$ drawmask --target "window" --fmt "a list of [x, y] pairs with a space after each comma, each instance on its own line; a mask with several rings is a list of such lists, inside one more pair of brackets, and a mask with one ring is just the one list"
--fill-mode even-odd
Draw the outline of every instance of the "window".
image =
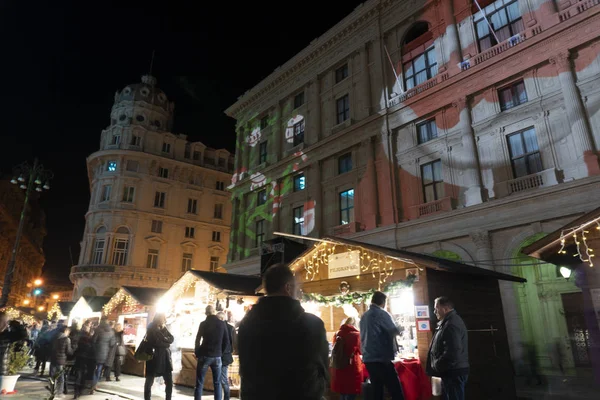
[[526, 103], [528, 99], [524, 83], [523, 80], [519, 82], [515, 83], [508, 87], [500, 89], [498, 92], [500, 103], [501, 110], [504, 111], [517, 106], [521, 104]]
[[348, 224], [354, 222], [354, 189], [351, 189], [344, 191], [339, 194], [340, 220], [340, 225]]
[[104, 185], [102, 188], [101, 202], [109, 201], [111, 193], [112, 185]]
[[267, 194], [266, 189], [262, 189], [264, 190], [260, 190], [257, 194], [257, 205], [259, 206], [265, 204], [267, 200]]
[[294, 98], [294, 109], [298, 108], [304, 104], [304, 92], [302, 92], [297, 94], [296, 94]]
[[158, 262], [159, 250], [154, 249], [150, 249], [148, 250], [147, 259], [147, 263], [146, 268], [156, 269], [158, 265]]
[[438, 137], [436, 124], [434, 119], [429, 120], [418, 124], [417, 127], [418, 143], [421, 144], [429, 141], [434, 139]]
[[115, 238], [114, 242], [113, 257], [112, 263], [118, 266], [122, 266], [126, 265], [127, 260], [128, 246], [128, 239], [122, 238]]
[[139, 122], [143, 122], [145, 119], [146, 118], [142, 115], [138, 115], [137, 114], [136, 119]]
[[260, 123], [260, 128], [263, 129], [267, 128], [268, 126], [268, 115], [261, 118]]
[[216, 181], [216, 190], [223, 191], [225, 190], [225, 183], [222, 181]]
[[293, 209], [293, 226], [292, 233], [296, 235], [302, 235], [303, 233], [304, 217], [304, 206], [300, 206]]
[[259, 165], [266, 162], [267, 160], [268, 147], [267, 146], [267, 141], [264, 141], [259, 144], [259, 162], [258, 160]]
[[121, 135], [114, 135], [112, 136], [111, 145], [119, 145], [121, 141]]
[[117, 162], [115, 161], [109, 161], [107, 164], [107, 171], [110, 172], [115, 172], [117, 169]]
[[193, 154], [193, 160], [197, 161], [200, 160], [201, 156], [201, 152], [199, 151], [194, 151]]
[[182, 264], [182, 266], [181, 271], [184, 272], [188, 271], [192, 269], [192, 265], [193, 255], [192, 253], [183, 253]]
[[132, 172], [137, 172], [139, 168], [139, 162], [134, 160], [129, 160], [127, 161], [126, 170]]
[[217, 272], [217, 271], [219, 268], [219, 264], [220, 262], [219, 257], [211, 256], [210, 259], [210, 271], [213, 272]]
[[163, 225], [163, 221], [157, 220], [152, 220], [151, 231], [151, 232], [156, 233], [162, 233]]
[[214, 211], [214, 218], [217, 219], [223, 219], [223, 204], [215, 204]]
[[507, 137], [509, 146], [512, 168], [515, 179], [540, 172], [543, 170], [539, 149], [534, 128], [530, 128], [523, 131], [512, 134]]
[[154, 208], [155, 207], [159, 208], [163, 208], [165, 207], [165, 203], [166, 193], [164, 192], [155, 192]]
[[141, 142], [141, 136], [135, 135], [136, 134], [132, 135], [130, 145], [135, 146], [140, 146]]
[[421, 166], [421, 177], [425, 203], [433, 202], [444, 197], [444, 186], [441, 160], [437, 160]]
[[405, 90], [408, 90], [416, 86], [421, 84], [437, 75], [438, 70], [435, 53], [435, 47], [433, 45], [423, 53], [404, 64], [403, 68], [404, 72]]
[[338, 158], [338, 173], [341, 174], [348, 172], [352, 170], [352, 154], [350, 153], [346, 153]]
[[[484, 8], [485, 15], [478, 10], [474, 17], [475, 27], [480, 52], [490, 48], [497, 44], [506, 40], [525, 29], [519, 8], [518, 0], [498, 0]], [[499, 41], [497, 41], [490, 29], [491, 25]]]
[[168, 178], [169, 174], [169, 169], [167, 168], [159, 167], [159, 177], [164, 178]]
[[92, 258], [92, 264], [102, 264], [103, 262], [103, 257], [105, 245], [105, 239], [103, 238], [96, 238], [94, 244], [94, 248]]
[[185, 237], [188, 238], [195, 238], [195, 228], [193, 227], [186, 227], [185, 230]]
[[185, 159], [190, 159], [191, 155], [191, 146], [189, 143], [185, 145], [184, 156]]
[[350, 113], [349, 95], [347, 94], [342, 97], [338, 99], [337, 100], [337, 124], [339, 124], [345, 121], [350, 118], [350, 116], [349, 111]]
[[165, 153], [170, 153], [171, 144], [169, 143], [163, 143], [162, 148], [162, 152]]
[[197, 214], [197, 199], [188, 199], [187, 213], [192, 214]]
[[265, 235], [264, 224], [265, 220], [260, 220], [255, 222], [255, 247], [259, 247], [264, 240]]
[[215, 242], [220, 242], [221, 240], [221, 232], [215, 231], [213, 231], [212, 234], [212, 241]]
[[305, 188], [305, 178], [304, 173], [301, 173], [294, 176], [294, 190], [295, 192], [304, 190]]
[[344, 64], [344, 65], [335, 70], [335, 83], [338, 83], [348, 77], [348, 64]]
[[293, 125], [293, 130], [294, 135], [293, 140], [293, 146], [296, 146], [304, 142], [305, 121], [303, 120]]
[[133, 202], [135, 187], [131, 186], [125, 186], [124, 189], [123, 196], [123, 200], [121, 201], [131, 203]]

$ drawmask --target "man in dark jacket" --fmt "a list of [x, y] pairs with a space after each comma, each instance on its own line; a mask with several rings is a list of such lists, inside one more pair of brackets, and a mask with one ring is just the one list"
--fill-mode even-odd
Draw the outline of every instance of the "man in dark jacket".
[[240, 323], [238, 335], [238, 349], [240, 364], [241, 388], [241, 398], [245, 400], [321, 400], [327, 386], [328, 376], [328, 355], [329, 349], [323, 321], [314, 315], [306, 313], [297, 299], [298, 289], [294, 275], [287, 266], [280, 264], [270, 268], [264, 276], [264, 286], [268, 295], [259, 300]]
[[228, 371], [229, 367], [233, 362], [234, 340], [234, 336], [236, 335], [234, 326], [226, 322], [226, 314], [222, 311], [217, 314], [218, 318], [225, 324], [227, 332], [227, 337], [225, 350], [223, 351], [222, 358], [221, 379], [221, 383], [223, 394], [223, 400], [230, 400], [230, 389], [228, 377]]
[[442, 400], [465, 400], [465, 386], [469, 372], [468, 349], [468, 336], [467, 329], [462, 318], [455, 312], [453, 303], [446, 297], [440, 297], [435, 300], [435, 313], [439, 321], [430, 346], [426, 368], [428, 375], [440, 377], [442, 381]]
[[195, 355], [197, 359], [197, 370], [195, 392], [194, 396], [196, 400], [202, 400], [204, 380], [209, 367], [211, 368], [213, 378], [214, 390], [214, 400], [221, 400], [221, 379], [222, 355], [227, 346], [228, 336], [225, 324], [216, 315], [216, 311], [214, 306], [210, 305], [205, 309], [206, 319], [200, 324], [195, 343]]
[[64, 369], [67, 359], [73, 352], [70, 339], [69, 337], [70, 329], [63, 325], [56, 329], [58, 333], [51, 346], [52, 349], [50, 357], [50, 377], [56, 378], [56, 384], [54, 388], [56, 390], [54, 394], [56, 399], [60, 394], [60, 390], [63, 389], [65, 394], [67, 393], [65, 382]]

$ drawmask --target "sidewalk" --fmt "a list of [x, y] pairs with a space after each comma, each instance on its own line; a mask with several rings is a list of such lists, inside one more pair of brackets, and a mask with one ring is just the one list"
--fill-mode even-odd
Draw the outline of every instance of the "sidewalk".
[[545, 376], [542, 385], [526, 385], [525, 378], [517, 377], [516, 382], [518, 399], [527, 400], [578, 400], [597, 399], [600, 397], [598, 393], [598, 387], [594, 387], [593, 382], [591, 378], [573, 377], [551, 376]]

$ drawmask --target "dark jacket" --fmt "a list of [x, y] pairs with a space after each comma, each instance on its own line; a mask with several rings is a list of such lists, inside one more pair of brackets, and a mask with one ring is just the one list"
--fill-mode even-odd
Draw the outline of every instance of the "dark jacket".
[[154, 355], [152, 359], [146, 362], [146, 376], [163, 376], [164, 374], [173, 370], [170, 347], [174, 340], [174, 338], [166, 327], [160, 328], [153, 323], [149, 327], [146, 336], [146, 338], [149, 344], [154, 350]]
[[195, 355], [198, 357], [221, 357], [227, 345], [228, 337], [226, 323], [222, 321], [215, 315], [210, 315], [200, 324], [195, 342]]
[[8, 364], [10, 347], [12, 343], [27, 340], [27, 332], [25, 328], [20, 324], [17, 326], [13, 326], [4, 330], [4, 331], [0, 333], [0, 375], [7, 375], [8, 371]]
[[321, 400], [327, 386], [328, 376], [328, 358], [329, 348], [323, 321], [312, 314], [307, 314], [296, 299], [282, 296], [268, 296], [259, 300], [240, 323], [238, 335], [238, 349], [240, 364], [241, 388], [241, 397], [245, 400]]
[[226, 341], [226, 345], [222, 355], [222, 365], [225, 366], [231, 365], [233, 362], [234, 340], [235, 332], [235, 328], [227, 322], [224, 322], [226, 329], [227, 336]]
[[105, 364], [109, 355], [111, 349], [115, 344], [116, 342], [113, 329], [106, 323], [101, 323], [97, 329], [94, 335], [94, 345], [96, 353], [96, 362], [99, 364]]
[[468, 335], [466, 326], [461, 318], [457, 313], [453, 310], [445, 316], [443, 320], [438, 323], [438, 327], [434, 333], [428, 354], [426, 371], [429, 376], [448, 377], [468, 374], [469, 370], [468, 351]]
[[60, 365], [65, 366], [67, 359], [73, 352], [70, 339], [65, 333], [60, 333], [57, 337], [52, 344], [52, 351], [50, 356], [50, 360], [51, 364]]

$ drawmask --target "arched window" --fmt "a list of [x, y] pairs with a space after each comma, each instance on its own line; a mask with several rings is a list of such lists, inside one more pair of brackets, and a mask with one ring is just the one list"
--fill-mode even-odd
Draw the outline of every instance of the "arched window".
[[405, 86], [405, 90], [408, 90], [423, 83], [437, 75], [438, 68], [432, 31], [429, 31], [429, 23], [420, 21], [414, 24], [408, 31], [405, 36], [403, 43], [402, 51], [403, 73]]
[[96, 296], [97, 294], [96, 290], [92, 287], [85, 287], [81, 292], [81, 296]]
[[129, 245], [129, 234], [130, 232], [128, 228], [122, 226], [117, 229], [113, 244], [112, 260], [112, 264], [119, 266], [124, 266], [127, 264]]
[[106, 230], [105, 226], [101, 226], [96, 229], [93, 249], [91, 257], [91, 264], [103, 264], [104, 260], [104, 256], [106, 245], [106, 240], [105, 236]]

